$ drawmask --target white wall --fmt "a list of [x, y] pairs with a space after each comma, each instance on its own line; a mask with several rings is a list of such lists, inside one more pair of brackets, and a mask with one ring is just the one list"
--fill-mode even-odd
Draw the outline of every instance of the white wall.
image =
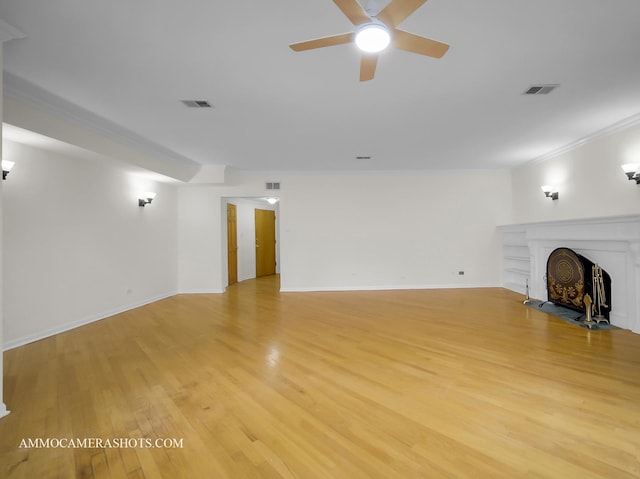
[[255, 211], [256, 205], [251, 205], [244, 201], [236, 199], [237, 200], [230, 199], [230, 203], [236, 204], [237, 224], [238, 262], [238, 281], [256, 278], [255, 217]]
[[[3, 195], [2, 191], [3, 183], [0, 179], [0, 207], [0, 271], [3, 271], [3, 257], [2, 253], [3, 249], [2, 237], [3, 221]], [[3, 400], [3, 357], [2, 353], [0, 351], [0, 418], [9, 413]], [[4, 327], [3, 304], [3, 293], [2, 276], [0, 273], [0, 345], [4, 344], [3, 333]], [[2, 96], [0, 96], [0, 129], [1, 127], [2, 123], [3, 107], [2, 109], [3, 101]], [[0, 41], [0, 65], [2, 65], [3, 43]], [[5, 157], [0, 141], [0, 159]], [[2, 89], [2, 78], [0, 78], [0, 92]]]
[[[384, 174], [378, 173], [346, 175], [340, 174], [289, 178], [280, 204], [281, 224], [282, 290], [419, 288], [478, 286], [495, 286], [499, 284], [499, 246], [496, 225], [509, 217], [510, 181], [507, 172], [451, 172], [412, 172]], [[465, 271], [464, 276], [458, 275], [458, 271]]]
[[[177, 192], [175, 186], [152, 181], [144, 177], [97, 161], [10, 142], [5, 142], [5, 155], [15, 161], [16, 165], [3, 186], [4, 220], [3, 250], [4, 256], [4, 347], [9, 348], [173, 294], [177, 291]], [[158, 195], [151, 205], [141, 208], [137, 204], [137, 192], [155, 190]]]
[[[513, 223], [526, 223], [542, 221], [604, 217], [636, 214], [640, 213], [640, 187], [627, 179], [620, 166], [625, 163], [640, 163], [640, 122], [630, 127], [601, 136], [561, 155], [544, 161], [530, 163], [512, 171], [513, 185]], [[554, 201], [545, 197], [540, 188], [543, 184], [553, 184], [559, 187], [559, 199]]]
[[[499, 286], [499, 244], [496, 225], [509, 221], [511, 192], [509, 172], [455, 172], [281, 174], [277, 179], [283, 184], [280, 193], [280, 269], [282, 290], [321, 290], [485, 286]], [[186, 186], [180, 189], [180, 234], [181, 290], [223, 290], [226, 281], [221, 229], [223, 197], [236, 196], [265, 196], [264, 182], [274, 179], [258, 174], [236, 174], [230, 174], [227, 186]], [[459, 270], [465, 270], [465, 276], [458, 276]]]
[[226, 281], [223, 277], [221, 257], [222, 253], [221, 202], [217, 187], [206, 185], [190, 185], [179, 188], [178, 197], [178, 276], [179, 292], [184, 293], [218, 293], [223, 292]]

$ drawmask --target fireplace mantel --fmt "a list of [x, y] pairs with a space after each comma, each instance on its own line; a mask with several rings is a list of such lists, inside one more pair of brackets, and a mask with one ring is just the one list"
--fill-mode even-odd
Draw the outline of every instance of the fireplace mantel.
[[530, 297], [546, 301], [547, 297], [545, 276], [547, 259], [552, 251], [559, 247], [567, 247], [598, 264], [612, 276], [612, 299], [611, 324], [640, 333], [640, 215], [533, 223], [501, 226], [502, 240], [502, 286], [523, 294], [528, 280]]

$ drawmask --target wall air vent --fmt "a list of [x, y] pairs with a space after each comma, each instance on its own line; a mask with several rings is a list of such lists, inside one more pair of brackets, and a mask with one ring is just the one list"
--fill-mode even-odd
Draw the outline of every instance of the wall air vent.
[[181, 102], [185, 105], [190, 108], [212, 108], [212, 105], [206, 100], [181, 100]]
[[266, 182], [265, 184], [265, 188], [268, 190], [280, 190], [280, 182]]
[[523, 94], [528, 95], [541, 95], [549, 93], [559, 86], [558, 84], [547, 84], [545, 85], [533, 85], [523, 92]]
[[372, 157], [369, 155], [363, 155], [361, 156], [356, 156], [356, 159], [359, 160], [370, 160]]

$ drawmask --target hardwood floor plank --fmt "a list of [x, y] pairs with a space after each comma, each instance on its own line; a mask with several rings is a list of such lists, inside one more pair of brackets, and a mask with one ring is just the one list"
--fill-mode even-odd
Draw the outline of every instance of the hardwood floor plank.
[[[179, 295], [6, 352], [4, 359], [5, 401], [13, 413], [0, 420], [0, 477], [15, 478], [269, 478], [465, 478], [620, 479], [640, 477], [640, 336], [624, 330], [588, 331], [522, 305], [520, 295], [501, 289], [279, 293], [277, 276], [237, 283], [222, 294]], [[74, 448], [19, 447], [24, 439], [66, 438], [133, 441], [132, 446], [112, 448], [97, 444]], [[156, 447], [155, 440], [181, 441], [178, 447]]]

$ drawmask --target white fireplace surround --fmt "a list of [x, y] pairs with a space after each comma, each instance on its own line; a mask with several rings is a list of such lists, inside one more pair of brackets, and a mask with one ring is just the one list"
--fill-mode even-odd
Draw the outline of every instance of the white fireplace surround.
[[502, 226], [502, 286], [524, 294], [526, 280], [529, 285], [529, 294], [533, 299], [547, 300], [546, 279], [546, 263], [551, 252], [558, 247], [567, 247], [600, 265], [611, 277], [611, 324], [640, 334], [640, 215], [628, 216], [559, 221]]

